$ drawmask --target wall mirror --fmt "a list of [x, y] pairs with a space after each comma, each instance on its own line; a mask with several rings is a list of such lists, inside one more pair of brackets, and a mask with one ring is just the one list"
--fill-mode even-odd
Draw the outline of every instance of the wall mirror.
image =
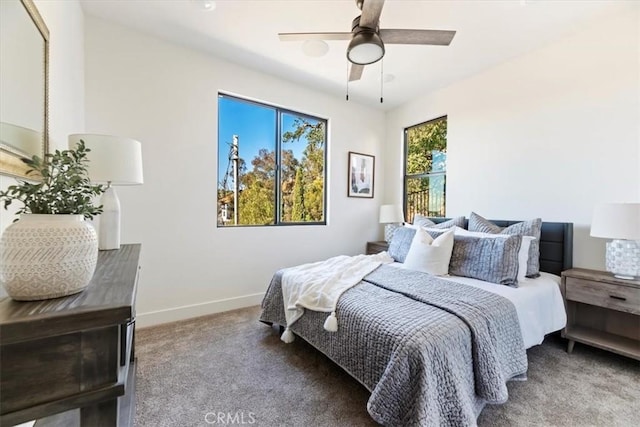
[[48, 151], [48, 66], [49, 32], [33, 1], [34, 0], [0, 0], [0, 7], [0, 173], [24, 178], [28, 169], [21, 159], [31, 157], [35, 154], [42, 156]]

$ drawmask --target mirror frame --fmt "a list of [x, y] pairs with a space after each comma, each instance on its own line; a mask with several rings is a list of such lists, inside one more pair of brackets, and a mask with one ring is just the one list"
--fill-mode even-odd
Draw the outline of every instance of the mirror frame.
[[[49, 87], [49, 31], [33, 0], [20, 0], [26, 11], [37, 29], [43, 38], [44, 61], [44, 106], [43, 129], [42, 144], [41, 151], [37, 154], [42, 157], [49, 152], [49, 129], [48, 120], [49, 114], [48, 109]], [[35, 179], [31, 176], [27, 176], [26, 172], [29, 168], [22, 160], [22, 156], [0, 148], [0, 174], [23, 178]]]

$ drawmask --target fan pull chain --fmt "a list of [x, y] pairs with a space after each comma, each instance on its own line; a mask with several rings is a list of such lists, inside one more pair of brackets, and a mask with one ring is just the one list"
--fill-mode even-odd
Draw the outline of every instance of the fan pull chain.
[[379, 62], [381, 62], [381, 76], [380, 83], [381, 81], [380, 90], [380, 103], [383, 103], [383, 84], [384, 80], [383, 69], [383, 65], [384, 59], [383, 59]]
[[349, 99], [349, 61], [347, 61], [347, 68], [346, 66], [347, 73], [346, 90], [346, 101], [350, 100]]

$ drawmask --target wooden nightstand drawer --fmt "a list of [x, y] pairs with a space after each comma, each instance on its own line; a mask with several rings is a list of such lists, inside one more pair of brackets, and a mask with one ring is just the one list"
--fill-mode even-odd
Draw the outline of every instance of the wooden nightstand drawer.
[[620, 285], [601, 282], [597, 282], [571, 277], [566, 277], [566, 300], [575, 301], [625, 312], [640, 315], [640, 289]]
[[372, 242], [367, 242], [366, 249], [366, 254], [369, 255], [376, 254], [388, 250], [388, 242], [384, 241], [374, 241]]

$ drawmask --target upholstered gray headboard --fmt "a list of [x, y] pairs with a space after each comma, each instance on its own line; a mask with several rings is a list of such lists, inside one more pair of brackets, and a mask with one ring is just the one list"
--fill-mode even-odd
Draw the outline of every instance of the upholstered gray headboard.
[[[542, 222], [540, 245], [540, 270], [558, 275], [564, 270], [572, 268], [573, 246], [573, 223], [557, 222]], [[505, 227], [523, 221], [505, 220], [489, 220], [493, 223], [501, 227]], [[445, 221], [451, 218], [445, 218], [431, 217], [429, 219], [436, 223]], [[468, 228], [468, 220], [465, 220], [465, 228]]]

